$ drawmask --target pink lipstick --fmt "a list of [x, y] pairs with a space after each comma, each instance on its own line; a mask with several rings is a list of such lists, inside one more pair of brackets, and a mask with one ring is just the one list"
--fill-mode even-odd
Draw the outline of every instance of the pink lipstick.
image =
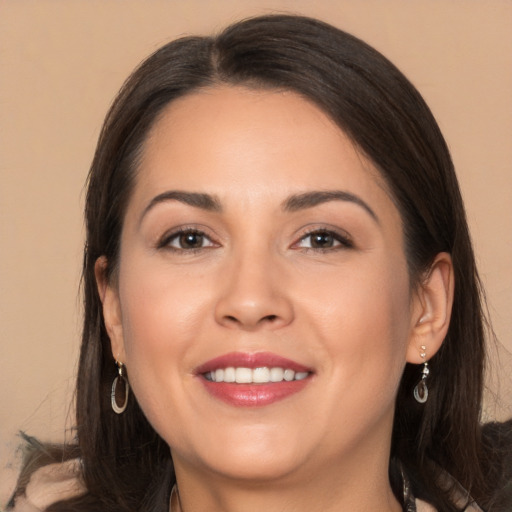
[[310, 368], [291, 360], [268, 352], [250, 353], [234, 352], [213, 359], [199, 366], [195, 372], [209, 393], [225, 402], [235, 406], [264, 406], [286, 398], [300, 391], [310, 382], [310, 378], [313, 372]]

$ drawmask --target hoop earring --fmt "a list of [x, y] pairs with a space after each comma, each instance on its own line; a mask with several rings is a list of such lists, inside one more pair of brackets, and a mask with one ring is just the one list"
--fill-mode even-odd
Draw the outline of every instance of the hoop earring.
[[421, 379], [414, 389], [414, 397], [417, 402], [422, 404], [426, 402], [428, 398], [428, 388], [426, 382], [426, 380], [429, 374], [428, 362], [425, 360], [426, 356], [426, 346], [422, 345], [421, 348], [422, 352], [420, 354], [423, 360], [423, 367]]
[[[123, 363], [116, 361], [118, 372], [118, 376], [116, 376], [113, 382], [111, 390], [111, 405], [114, 412], [118, 414], [122, 414], [126, 409], [128, 402], [129, 393], [130, 387], [127, 379], [125, 373], [125, 366]], [[123, 403], [120, 407], [117, 403], [116, 398], [116, 391], [119, 380], [123, 383], [124, 387], [124, 398]]]

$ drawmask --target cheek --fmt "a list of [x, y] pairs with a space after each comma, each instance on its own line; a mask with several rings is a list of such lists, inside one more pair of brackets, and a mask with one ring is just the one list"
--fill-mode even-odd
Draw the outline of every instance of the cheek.
[[171, 272], [162, 265], [138, 265], [136, 261], [124, 275], [120, 285], [121, 307], [123, 317], [123, 328], [127, 352], [144, 352], [139, 355], [146, 357], [158, 350], [179, 350], [180, 345], [186, 345], [192, 339], [198, 327], [205, 305], [209, 300], [206, 286], [200, 286], [202, 278], [188, 276], [186, 272]]
[[190, 376], [193, 365], [189, 358], [189, 350], [194, 344], [202, 327], [211, 300], [206, 287], [199, 285], [183, 272], [178, 276], [159, 266], [138, 265], [135, 260], [121, 276], [119, 287], [123, 328], [123, 336], [128, 374], [132, 388], [143, 410], [153, 424], [159, 421], [154, 417], [163, 402], [171, 404], [180, 399], [181, 393], [170, 393], [170, 390], [179, 390]]
[[326, 279], [324, 286], [316, 287], [311, 295], [313, 299], [308, 304], [310, 322], [318, 328], [318, 335], [323, 341], [322, 345], [316, 348], [326, 354], [322, 359], [332, 366], [327, 370], [332, 373], [335, 380], [342, 383], [340, 389], [351, 390], [356, 397], [376, 395], [388, 401], [393, 398], [405, 364], [406, 350], [409, 338], [410, 326], [409, 282], [404, 262], [398, 265], [386, 262], [379, 266], [373, 265], [358, 272], [348, 273], [335, 281], [336, 285], [329, 285]]

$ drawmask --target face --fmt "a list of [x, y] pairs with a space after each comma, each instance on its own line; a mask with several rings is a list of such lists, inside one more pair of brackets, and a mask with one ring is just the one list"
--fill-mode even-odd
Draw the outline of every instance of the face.
[[148, 420], [171, 447], [177, 471], [199, 471], [236, 478], [289, 478], [316, 469], [329, 470], [355, 459], [361, 462], [389, 450], [395, 396], [411, 340], [415, 303], [411, 295], [400, 216], [374, 167], [356, 149], [344, 133], [318, 108], [294, 93], [222, 87], [191, 94], [168, 105], [148, 136], [122, 231], [118, 278], [107, 290], [104, 305], [114, 358], [125, 362], [131, 386]]

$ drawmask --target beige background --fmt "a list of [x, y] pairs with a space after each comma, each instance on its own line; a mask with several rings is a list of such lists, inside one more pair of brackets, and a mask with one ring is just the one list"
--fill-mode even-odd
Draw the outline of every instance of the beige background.
[[210, 33], [243, 16], [282, 10], [317, 16], [365, 39], [394, 61], [422, 92], [437, 118], [448, 141], [459, 175], [495, 328], [501, 343], [512, 350], [512, 2], [507, 0], [352, 0], [282, 1], [198, 0], [177, 1], [111, 0], [0, 0], [0, 445], [0, 508], [14, 482], [16, 433], [19, 428], [45, 439], [62, 440], [72, 392], [80, 328], [79, 270], [81, 265], [83, 185], [105, 110], [127, 74], [144, 57], [171, 38], [187, 33]]

